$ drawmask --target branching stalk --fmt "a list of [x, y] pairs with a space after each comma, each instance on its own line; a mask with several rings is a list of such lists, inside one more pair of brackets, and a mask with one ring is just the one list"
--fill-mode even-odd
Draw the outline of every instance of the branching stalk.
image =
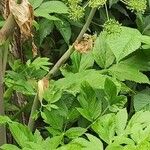
[[[46, 76], [47, 79], [49, 79], [55, 75], [60, 68], [66, 61], [74, 51], [74, 43], [73, 45], [69, 47], [69, 48], [64, 54], [58, 61]], [[85, 33], [89, 27], [89, 26], [91, 23], [94, 15], [96, 11], [96, 8], [92, 8], [90, 13], [87, 19], [85, 24], [79, 34], [76, 40], [76, 41], [80, 41]], [[33, 130], [35, 121], [32, 117], [35, 113], [38, 108], [39, 104], [38, 95], [36, 95], [34, 99], [32, 109], [31, 108], [31, 113], [29, 119], [28, 126], [30, 130]]]

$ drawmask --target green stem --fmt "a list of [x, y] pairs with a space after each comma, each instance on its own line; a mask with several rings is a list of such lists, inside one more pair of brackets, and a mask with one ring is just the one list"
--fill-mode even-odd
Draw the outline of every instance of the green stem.
[[89, 125], [86, 129], [88, 130], [92, 125], [96, 123], [99, 118], [105, 114], [109, 107], [108, 105], [101, 114]]
[[[131, 95], [130, 105], [128, 118], [131, 119], [131, 118], [134, 113], [134, 100], [133, 99], [134, 95]], [[135, 90], [134, 89], [134, 91], [135, 91]]]
[[[58, 61], [46, 76], [47, 79], [50, 79], [53, 75], [57, 73], [57, 72], [60, 68], [66, 61], [74, 51], [74, 43], [73, 45], [69, 47], [69, 48], [64, 54]], [[96, 8], [93, 8], [90, 13], [87, 19], [85, 24], [79, 34], [76, 40], [76, 41], [80, 41], [85, 33], [89, 27], [89, 25], [90, 25], [94, 15], [96, 11]], [[38, 108], [39, 104], [38, 95], [36, 95], [34, 101], [33, 100], [33, 105], [31, 111], [31, 113], [29, 119], [28, 125], [29, 129], [33, 130], [34, 125], [35, 121], [32, 117], [34, 113], [35, 113]]]
[[35, 114], [38, 107], [39, 107], [40, 103], [38, 99], [38, 95], [37, 93], [34, 99], [31, 111], [29, 119], [28, 126], [31, 131], [33, 131], [34, 127], [35, 120], [33, 118], [34, 113]]
[[105, 2], [105, 8], [107, 19], [108, 21], [109, 19], [109, 15], [107, 5]]
[[[51, 78], [59, 69], [62, 65], [62, 63], [63, 65], [65, 61], [66, 63], [66, 61], [74, 51], [74, 45], [70, 46], [70, 47], [66, 52], [58, 61], [50, 71], [47, 75], [46, 77], [49, 78]], [[80, 41], [87, 30], [90, 24], [91, 23], [96, 10], [96, 8], [93, 8], [90, 13], [88, 18], [87, 19], [85, 24], [80, 32], [80, 33], [77, 38], [76, 41]]]

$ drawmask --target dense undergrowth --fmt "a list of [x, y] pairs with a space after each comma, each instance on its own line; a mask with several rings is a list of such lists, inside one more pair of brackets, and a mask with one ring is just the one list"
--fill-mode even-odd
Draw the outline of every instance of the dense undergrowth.
[[[96, 150], [150, 150], [150, 86], [149, 74], [150, 68], [150, 0], [144, 0], [62, 0], [58, 1], [50, 0], [29, 0], [34, 12], [33, 28], [24, 28], [20, 22], [18, 15], [11, 4], [10, 9], [16, 22], [14, 33], [8, 38], [2, 41], [0, 36], [0, 99], [0, 115], [0, 133], [0, 145], [2, 150]], [[8, 20], [3, 10], [0, 23], [2, 30], [5, 25], [5, 19]], [[25, 9], [26, 0], [19, 4], [15, 8], [21, 12], [20, 5]], [[25, 15], [25, 12], [20, 15]], [[29, 23], [31, 21], [25, 20]]]

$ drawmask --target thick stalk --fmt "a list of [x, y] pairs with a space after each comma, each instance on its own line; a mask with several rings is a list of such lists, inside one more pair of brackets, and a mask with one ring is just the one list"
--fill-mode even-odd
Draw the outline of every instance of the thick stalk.
[[[8, 48], [7, 50], [8, 43], [5, 41], [13, 34], [16, 24], [16, 23], [12, 14], [10, 14], [5, 23], [3, 27], [1, 28], [0, 33], [0, 115], [4, 115], [5, 114], [4, 105], [3, 93], [4, 91], [3, 83], [3, 79], [5, 72], [7, 60]], [[0, 146], [6, 143], [6, 129], [4, 125], [1, 125], [0, 128]]]
[[[4, 115], [5, 114], [4, 111], [4, 107], [3, 92], [3, 46], [0, 46], [0, 115]], [[1, 125], [0, 128], [0, 146], [6, 143], [6, 130], [4, 125]]]
[[[69, 48], [64, 54], [58, 61], [50, 71], [47, 75], [46, 78], [49, 79], [55, 74], [57, 73], [57, 72], [60, 68], [66, 61], [70, 56], [73, 53], [74, 49], [74, 43], [73, 45], [69, 47]], [[76, 40], [77, 41], [79, 42], [82, 38], [85, 33], [89, 27], [90, 24], [96, 11], [96, 8], [93, 8], [90, 13], [87, 19], [85, 24], [79, 34]], [[33, 104], [31, 111], [31, 113], [29, 119], [28, 126], [30, 130], [33, 130], [34, 125], [35, 121], [32, 117], [34, 113], [35, 113], [38, 108], [39, 104], [38, 95], [36, 95], [34, 99]]]
[[10, 14], [6, 21], [4, 25], [0, 31], [0, 45], [4, 43], [8, 38], [9, 37], [13, 34], [16, 24], [16, 23], [12, 14]]

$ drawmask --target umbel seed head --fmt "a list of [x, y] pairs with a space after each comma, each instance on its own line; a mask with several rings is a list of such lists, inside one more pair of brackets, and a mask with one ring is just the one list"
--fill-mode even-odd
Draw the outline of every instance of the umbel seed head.
[[147, 0], [125, 0], [126, 5], [127, 3], [127, 8], [133, 11], [135, 11], [139, 13], [144, 13], [146, 9], [147, 5]]
[[103, 6], [106, 2], [108, 0], [90, 0], [89, 2], [89, 6], [93, 8], [98, 7], [103, 7]]
[[83, 17], [84, 15], [84, 8], [78, 5], [74, 5], [76, 6], [70, 6], [69, 16], [72, 20], [76, 21]]
[[109, 34], [114, 34], [122, 32], [121, 31], [121, 24], [117, 21], [114, 19], [108, 19], [110, 20], [106, 21], [103, 27], [103, 31], [105, 31]]
[[80, 19], [84, 16], [84, 6], [83, 8], [81, 4], [82, 0], [68, 0], [69, 12], [69, 16], [72, 20], [76, 21]]

